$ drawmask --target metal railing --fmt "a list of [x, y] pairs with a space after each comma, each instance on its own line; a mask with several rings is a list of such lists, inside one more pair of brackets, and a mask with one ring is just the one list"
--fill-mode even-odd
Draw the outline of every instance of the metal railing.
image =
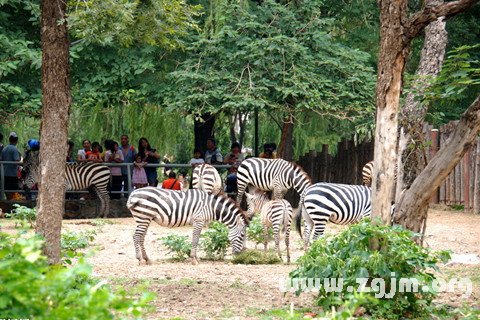
[[[15, 190], [5, 189], [5, 174], [4, 176], [5, 170], [4, 165], [13, 165], [22, 166], [24, 162], [8, 161], [0, 161], [0, 200], [5, 200], [5, 192], [12, 192], [25, 193], [25, 191], [19, 189]], [[115, 194], [124, 194], [129, 195], [133, 191], [132, 178], [132, 170], [134, 166], [134, 163], [99, 163], [109, 167], [127, 167], [127, 177], [128, 189], [121, 191], [109, 191], [110, 193]], [[166, 167], [174, 169], [175, 168], [187, 168], [192, 170], [193, 166], [189, 164], [180, 164], [163, 163], [159, 164], [148, 164], [144, 167], [164, 168]], [[218, 169], [227, 169], [233, 166], [231, 165], [212, 165]], [[90, 193], [86, 191], [67, 191], [67, 193]], [[31, 190], [30, 193], [37, 193], [39, 190]]]

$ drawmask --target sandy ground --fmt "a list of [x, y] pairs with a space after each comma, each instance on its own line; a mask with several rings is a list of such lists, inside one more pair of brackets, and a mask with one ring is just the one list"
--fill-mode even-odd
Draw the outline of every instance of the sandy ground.
[[[136, 284], [147, 284], [150, 290], [158, 294], [154, 302], [155, 309], [148, 319], [169, 318], [179, 317], [183, 319], [210, 319], [214, 318], [251, 319], [265, 318], [264, 313], [269, 310], [280, 308], [289, 308], [293, 302], [295, 308], [312, 306], [312, 296], [304, 295], [297, 297], [291, 294], [283, 295], [279, 290], [279, 282], [287, 276], [296, 267], [294, 263], [290, 265], [235, 265], [228, 261], [217, 262], [203, 261], [195, 267], [189, 262], [172, 262], [158, 239], [170, 233], [177, 233], [191, 236], [191, 228], [166, 229], [152, 223], [146, 238], [146, 250], [154, 264], [147, 266], [139, 266], [135, 256], [132, 238], [135, 227], [132, 217], [121, 219], [108, 219], [114, 223], [100, 226], [92, 225], [91, 220], [64, 220], [64, 229], [76, 231], [85, 230], [96, 230], [96, 236], [92, 246], [96, 252], [89, 260], [94, 267], [94, 272], [98, 277], [109, 279], [111, 283], [121, 285], [128, 288]], [[448, 249], [459, 255], [470, 254], [474, 257], [480, 257], [480, 216], [459, 212], [436, 209], [430, 211], [427, 229], [427, 245], [435, 249]], [[478, 304], [480, 296], [480, 264], [472, 265], [454, 263], [441, 268], [445, 277], [474, 277], [474, 294], [465, 302]], [[293, 263], [303, 252], [299, 235], [292, 230], [291, 243], [292, 259]], [[445, 294], [439, 300], [455, 305], [464, 303], [459, 294]], [[327, 232], [337, 232], [343, 228], [329, 223]], [[4, 230], [12, 229], [12, 224], [3, 222]], [[249, 248], [253, 247], [253, 243], [248, 243]]]

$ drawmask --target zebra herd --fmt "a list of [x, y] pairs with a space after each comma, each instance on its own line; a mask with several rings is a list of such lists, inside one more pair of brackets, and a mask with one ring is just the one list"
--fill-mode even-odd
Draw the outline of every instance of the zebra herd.
[[[306, 222], [303, 237], [305, 248], [309, 246], [311, 232], [314, 240], [323, 234], [327, 222], [342, 224], [354, 223], [371, 214], [371, 191], [369, 185], [349, 185], [325, 183], [312, 184], [308, 175], [300, 166], [281, 159], [250, 158], [243, 161], [239, 167], [237, 175], [238, 191], [236, 203], [222, 193], [220, 176], [215, 168], [206, 164], [196, 167], [194, 171], [192, 184], [195, 189], [184, 191], [165, 190], [152, 187], [141, 188], [132, 192], [127, 202], [127, 206], [137, 224], [133, 240], [137, 258], [141, 264], [151, 263], [144, 249], [145, 235], [152, 220], [163, 226], [174, 227], [193, 225], [192, 249], [191, 254], [194, 263], [197, 263], [196, 252], [202, 228], [211, 221], [216, 220], [227, 224], [233, 255], [244, 249], [246, 238], [246, 227], [254, 214], [259, 211], [265, 232], [269, 226], [274, 229], [275, 248], [280, 257], [279, 240], [279, 233], [282, 226], [285, 233], [285, 242], [287, 250], [287, 262], [290, 262], [289, 241], [290, 228], [293, 217], [293, 210], [291, 204], [283, 198], [287, 191], [292, 188], [300, 194], [299, 212], [296, 216], [297, 230], [301, 233], [300, 227], [302, 218]], [[88, 189], [94, 191], [100, 199], [102, 213], [105, 218], [109, 211], [107, 187], [109, 182], [110, 172], [107, 166], [92, 163], [66, 164], [66, 184], [68, 190], [81, 190]], [[25, 183], [28, 189], [38, 180], [39, 170], [38, 151], [29, 151], [24, 161]], [[364, 184], [371, 183], [373, 166], [369, 162], [362, 171]], [[247, 213], [243, 212], [239, 206], [245, 193], [247, 202]], [[271, 201], [267, 195], [269, 191], [273, 192]]]

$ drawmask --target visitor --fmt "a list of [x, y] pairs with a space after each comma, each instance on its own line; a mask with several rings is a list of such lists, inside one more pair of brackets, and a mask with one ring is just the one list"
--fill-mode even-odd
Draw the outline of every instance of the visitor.
[[190, 159], [189, 164], [193, 167], [194, 167], [201, 164], [205, 163], [205, 162], [202, 156], [202, 152], [199, 148], [195, 148], [194, 151], [194, 157]]
[[4, 147], [3, 142], [2, 144], [3, 140], [3, 135], [4, 134], [0, 133], [0, 160], [2, 159], [1, 156], [2, 151]]
[[[14, 132], [9, 133], [9, 145], [8, 145], [2, 149], [1, 156], [2, 161], [21, 161], [21, 155], [16, 146], [18, 142], [18, 135]], [[16, 164], [4, 164], [4, 190], [17, 190], [19, 187], [18, 172], [19, 166]], [[5, 192], [6, 200], [13, 200], [15, 196], [15, 192]]]
[[[105, 143], [105, 150], [106, 148], [105, 157], [105, 162], [114, 164], [117, 163], [123, 163], [123, 156], [122, 152], [118, 148], [118, 143], [108, 139]], [[110, 169], [112, 177], [111, 184], [111, 191], [121, 191], [122, 185], [122, 177], [121, 168], [118, 166], [111, 166]], [[119, 199], [121, 194], [117, 193], [111, 193], [110, 196], [111, 199]]]
[[234, 142], [231, 146], [231, 151], [225, 158], [224, 163], [232, 165], [237, 164], [237, 165], [242, 161], [244, 160], [244, 156], [241, 152], [241, 147], [239, 143], [238, 142]]
[[75, 161], [72, 155], [73, 150], [74, 146], [74, 145], [73, 141], [70, 140], [69, 139], [67, 143], [68, 145], [66, 160], [67, 163], [71, 163], [75, 162]]
[[91, 162], [97, 162], [95, 163], [103, 162], [100, 151], [100, 144], [97, 142], [93, 142], [91, 146], [92, 149], [91, 150], [86, 152], [86, 156], [88, 161]]
[[207, 145], [207, 150], [205, 153], [205, 163], [212, 164], [223, 164], [223, 159], [222, 155], [219, 150], [216, 146], [216, 142], [214, 138], [209, 138], [208, 137], [206, 147]]
[[132, 182], [135, 189], [146, 187], [148, 184], [147, 176], [144, 168], [147, 164], [147, 162], [144, 162], [142, 158], [139, 154], [137, 154], [136, 159], [136, 161], [134, 162], [132, 178]]
[[[142, 161], [146, 162], [149, 164], [159, 164], [160, 155], [158, 154], [156, 149], [152, 148], [146, 138], [143, 137], [139, 139], [138, 154], [142, 157]], [[149, 186], [157, 186], [158, 182], [158, 176], [156, 167], [146, 167], [145, 170]]]
[[91, 151], [91, 144], [90, 140], [86, 139], [82, 141], [82, 143], [83, 149], [78, 150], [77, 155], [77, 162], [86, 162], [88, 161], [87, 156], [87, 152]]
[[176, 175], [174, 171], [170, 171], [170, 172], [167, 179], [162, 183], [162, 188], [164, 189], [177, 190], [181, 190], [182, 188], [180, 181], [177, 178], [176, 180]]
[[[124, 159], [124, 163], [129, 163], [129, 164], [133, 163], [136, 158], [137, 153], [135, 147], [129, 144], [129, 136], [125, 134], [124, 133], [121, 137], [121, 149]], [[122, 175], [123, 192], [128, 192], [129, 190], [128, 179], [128, 168], [130, 167], [124, 166], [121, 167]], [[124, 193], [125, 197], [128, 197], [128, 193]]]
[[263, 147], [264, 149], [264, 150], [260, 155], [259, 157], [261, 158], [274, 159], [276, 158], [276, 144], [274, 143], [265, 143]]

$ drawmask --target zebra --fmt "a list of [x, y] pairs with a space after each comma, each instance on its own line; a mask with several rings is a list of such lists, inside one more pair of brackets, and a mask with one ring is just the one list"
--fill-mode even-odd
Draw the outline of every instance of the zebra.
[[373, 174], [373, 167], [374, 163], [373, 161], [369, 161], [371, 162], [366, 163], [362, 169], [362, 175], [363, 185], [366, 186], [371, 187], [372, 180]]
[[343, 225], [357, 222], [362, 219], [371, 215], [371, 188], [359, 185], [353, 185], [322, 183], [318, 183], [307, 187], [301, 197], [299, 205], [301, 213], [296, 217], [297, 229], [301, 236], [301, 229], [300, 220], [303, 215], [306, 224], [304, 232], [304, 248], [308, 248], [311, 229], [313, 231], [313, 241], [323, 234], [327, 221]]
[[291, 162], [280, 159], [249, 158], [243, 161], [238, 168], [237, 179], [238, 186], [237, 203], [241, 202], [247, 186], [252, 185], [255, 189], [259, 189], [263, 191], [273, 191], [272, 199], [282, 199], [288, 190], [293, 187], [301, 195], [307, 186], [311, 186], [311, 181], [307, 173], [299, 166]]
[[272, 226], [274, 233], [275, 245], [275, 249], [277, 252], [280, 259], [282, 259], [279, 245], [280, 239], [280, 226], [283, 226], [283, 231], [285, 234], [285, 243], [287, 251], [287, 263], [290, 264], [289, 237], [293, 213], [293, 209], [290, 203], [286, 199], [274, 200], [270, 200], [265, 192], [257, 192], [252, 195], [246, 192], [247, 206], [248, 209], [247, 214], [249, 218], [253, 216], [255, 212], [260, 212], [261, 220], [263, 225], [264, 237], [264, 250], [267, 251], [268, 237], [268, 228]]
[[[66, 163], [66, 186], [67, 190], [73, 190], [77, 191], [82, 190], [88, 190], [96, 195], [100, 201], [100, 213], [105, 219], [109, 213], [109, 198], [107, 189], [110, 181], [110, 170], [107, 166], [97, 163], [83, 162], [85, 163]], [[39, 179], [40, 174], [39, 169], [40, 164], [39, 159], [39, 151], [29, 150], [26, 154], [23, 164], [22, 174], [24, 181], [24, 187], [27, 193], [28, 193]]]
[[146, 253], [144, 246], [145, 235], [152, 220], [162, 226], [171, 227], [178, 227], [186, 225], [193, 225], [193, 230], [191, 256], [193, 264], [198, 264], [196, 253], [202, 228], [212, 220], [217, 220], [227, 225], [229, 229], [229, 239], [232, 246], [232, 253], [236, 254], [243, 250], [245, 243], [246, 227], [249, 221], [243, 211], [236, 205], [234, 201], [222, 195], [213, 195], [201, 190], [190, 189], [185, 191], [168, 190], [151, 187], [147, 187], [133, 191], [127, 201], [127, 207], [130, 211], [137, 225], [133, 238], [136, 253], [136, 257], [141, 265], [151, 263]]
[[193, 171], [192, 178], [192, 185], [193, 189], [199, 189], [211, 194], [218, 194], [222, 192], [222, 182], [219, 174], [216, 168], [208, 164], [202, 164], [195, 167]]

